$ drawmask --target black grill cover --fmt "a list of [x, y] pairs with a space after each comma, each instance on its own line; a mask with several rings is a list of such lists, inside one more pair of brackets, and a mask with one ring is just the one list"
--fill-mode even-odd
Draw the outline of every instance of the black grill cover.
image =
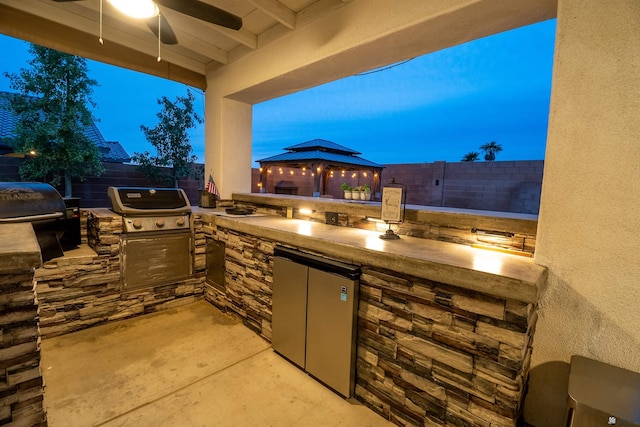
[[64, 223], [65, 203], [59, 193], [50, 184], [26, 182], [0, 182], [0, 223], [8, 223], [31, 222], [40, 246], [42, 255], [44, 261], [64, 255], [58, 239], [64, 234]]
[[108, 187], [108, 195], [113, 211], [117, 213], [126, 214], [143, 214], [185, 213], [190, 212], [191, 208], [187, 197], [183, 190], [178, 188], [152, 188], [130, 187]]

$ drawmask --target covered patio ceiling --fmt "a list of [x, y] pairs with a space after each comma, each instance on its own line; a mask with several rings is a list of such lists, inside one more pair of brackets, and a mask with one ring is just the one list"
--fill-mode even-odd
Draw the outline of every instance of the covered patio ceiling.
[[[268, 68], [279, 62], [286, 64], [296, 61], [301, 52], [288, 48], [289, 56], [272, 56], [283, 39], [294, 40], [302, 33], [297, 44], [315, 49], [337, 43], [329, 49], [344, 49], [345, 58], [334, 54], [335, 63], [327, 62], [321, 74], [305, 57], [298, 60], [301, 67], [295, 75], [284, 75], [246, 93], [238, 93], [234, 98], [244, 102], [259, 102], [349, 75], [434, 51], [498, 32], [555, 17], [557, 0], [542, 0], [519, 2], [508, 0], [449, 0], [445, 1], [397, 0], [199, 0], [204, 3], [221, 9], [242, 18], [242, 27], [237, 31], [203, 21], [161, 6], [160, 10], [175, 33], [178, 44], [161, 46], [162, 62], [157, 62], [158, 40], [143, 21], [126, 17], [103, 0], [102, 27], [103, 46], [98, 42], [100, 33], [100, 0], [0, 0], [0, 33], [76, 55], [184, 83], [202, 89], [207, 89], [207, 77], [219, 70], [244, 62], [255, 71], [257, 62]], [[360, 34], [361, 53], [354, 56], [342, 35]], [[241, 61], [255, 55], [256, 61]], [[442, 19], [430, 19], [431, 14]]]
[[161, 48], [162, 62], [157, 62], [158, 40], [143, 21], [127, 17], [103, 0], [102, 27], [104, 45], [99, 44], [100, 24], [100, 0], [55, 1], [51, 0], [0, 0], [0, 33], [87, 58], [177, 81], [202, 89], [206, 88], [206, 73], [233, 62], [314, 21], [345, 6], [350, 0], [199, 0], [242, 18], [242, 28], [238, 30], [229, 29], [188, 16], [166, 7], [160, 7], [161, 12], [175, 33], [178, 43], [174, 45], [163, 44]]

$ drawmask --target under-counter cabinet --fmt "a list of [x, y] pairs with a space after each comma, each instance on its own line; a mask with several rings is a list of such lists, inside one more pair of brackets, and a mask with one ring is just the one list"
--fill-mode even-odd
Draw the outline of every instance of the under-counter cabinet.
[[353, 395], [355, 383], [355, 348], [358, 290], [360, 271], [359, 267], [281, 247], [276, 247], [274, 260], [272, 310], [272, 343], [274, 350], [343, 396], [348, 397]]

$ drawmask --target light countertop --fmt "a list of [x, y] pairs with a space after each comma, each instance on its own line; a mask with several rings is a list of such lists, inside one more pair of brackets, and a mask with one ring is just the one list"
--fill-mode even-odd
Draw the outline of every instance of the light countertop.
[[39, 267], [42, 263], [41, 252], [31, 223], [18, 223], [14, 224], [0, 224], [0, 240], [2, 243], [0, 246], [0, 273], [14, 271], [22, 269], [29, 269], [35, 267]]
[[384, 232], [329, 225], [305, 220], [283, 218], [276, 216], [243, 216], [235, 217], [218, 215], [225, 210], [197, 208], [193, 211], [203, 215], [203, 222], [278, 242], [305, 250], [317, 252], [336, 259], [352, 263], [387, 269], [500, 297], [534, 304], [546, 278], [546, 269], [538, 265], [530, 258], [471, 247], [463, 245], [405, 236], [397, 240], [383, 240], [378, 237]]

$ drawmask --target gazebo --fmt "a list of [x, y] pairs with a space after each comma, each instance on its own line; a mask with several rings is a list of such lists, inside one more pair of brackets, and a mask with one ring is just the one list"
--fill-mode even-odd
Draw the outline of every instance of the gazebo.
[[327, 140], [315, 139], [292, 146], [284, 148], [287, 152], [259, 160], [260, 166], [260, 188], [266, 188], [268, 169], [275, 167], [283, 167], [310, 170], [313, 175], [313, 195], [318, 197], [326, 193], [329, 175], [333, 171], [371, 171], [373, 181], [371, 187], [373, 195], [380, 191], [380, 178], [383, 166], [357, 156], [361, 153]]

